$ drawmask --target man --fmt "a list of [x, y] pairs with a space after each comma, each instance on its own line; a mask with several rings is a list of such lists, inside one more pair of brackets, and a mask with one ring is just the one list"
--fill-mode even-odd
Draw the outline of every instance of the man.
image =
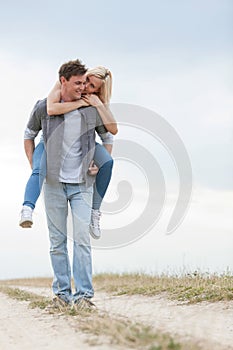
[[[95, 147], [95, 129], [100, 135], [107, 132], [95, 107], [88, 106], [59, 116], [48, 116], [46, 110], [46, 99], [36, 103], [27, 126], [27, 132], [31, 134], [32, 140], [25, 140], [25, 151], [30, 160], [34, 147], [34, 139], [42, 128], [47, 156], [47, 174], [44, 186], [44, 195], [46, 212], [50, 241], [50, 251], [51, 261], [54, 273], [53, 291], [56, 296], [55, 302], [61, 305], [68, 305], [72, 303], [78, 305], [82, 303], [92, 307], [91, 299], [94, 294], [92, 283], [92, 263], [89, 231], [94, 177], [88, 174], [88, 169], [93, 158]], [[85, 87], [87, 68], [78, 60], [64, 63], [59, 70], [59, 77], [61, 84], [61, 101], [65, 102], [74, 101], [80, 99]], [[75, 292], [73, 296], [71, 285], [71, 271], [67, 247], [67, 231], [68, 201], [71, 209], [73, 228], [73, 274], [75, 286]]]

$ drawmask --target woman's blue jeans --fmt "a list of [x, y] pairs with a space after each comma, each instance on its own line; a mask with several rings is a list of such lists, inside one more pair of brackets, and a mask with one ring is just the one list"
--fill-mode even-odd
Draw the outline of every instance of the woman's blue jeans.
[[99, 170], [96, 176], [96, 180], [94, 184], [94, 188], [92, 206], [93, 209], [100, 209], [101, 204], [111, 179], [113, 163], [113, 160], [111, 156], [104, 146], [100, 145], [101, 144], [96, 143], [94, 157], [94, 163], [98, 166]]
[[[46, 175], [46, 153], [44, 147], [44, 142], [40, 141], [36, 147], [33, 154], [33, 166], [32, 173], [26, 185], [23, 205], [26, 205], [34, 209], [39, 196], [41, 192], [42, 185]], [[101, 205], [104, 196], [107, 190], [112, 174], [113, 160], [111, 156], [104, 146], [97, 143], [96, 144], [94, 156], [94, 163], [98, 166], [99, 170], [96, 176], [96, 180], [94, 186], [92, 206], [93, 209], [99, 209]]]
[[46, 175], [46, 153], [44, 147], [44, 142], [40, 141], [35, 148], [33, 155], [33, 167], [32, 172], [30, 176], [26, 185], [23, 205], [26, 205], [34, 209], [39, 196], [41, 192], [42, 185]]

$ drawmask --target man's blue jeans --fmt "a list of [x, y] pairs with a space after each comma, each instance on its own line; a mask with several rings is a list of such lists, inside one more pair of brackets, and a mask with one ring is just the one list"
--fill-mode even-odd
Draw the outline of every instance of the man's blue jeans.
[[[93, 297], [94, 293], [92, 285], [92, 262], [90, 241], [89, 226], [91, 215], [91, 209], [93, 190], [93, 186], [87, 188], [84, 184], [69, 184], [56, 182], [51, 184], [45, 182], [44, 187], [44, 195], [46, 212], [50, 241], [50, 253], [51, 261], [54, 273], [53, 292], [65, 301], [70, 302], [74, 297], [74, 300], [84, 297], [89, 298]], [[73, 239], [73, 274], [75, 286], [75, 292], [74, 296], [72, 295], [71, 282], [71, 272], [70, 263], [67, 246], [67, 240], [69, 237]], [[67, 227], [68, 209], [68, 202], [70, 205], [72, 217], [73, 235], [68, 237]]]

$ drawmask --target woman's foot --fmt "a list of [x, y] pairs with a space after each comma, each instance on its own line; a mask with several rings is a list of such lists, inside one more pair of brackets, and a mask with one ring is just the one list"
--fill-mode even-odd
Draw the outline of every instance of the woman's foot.
[[100, 226], [100, 222], [101, 212], [97, 209], [92, 209], [91, 217], [90, 230], [90, 235], [95, 239], [99, 239], [101, 236]]
[[33, 209], [28, 206], [24, 205], [22, 208], [21, 213], [21, 218], [19, 224], [22, 228], [31, 228], [31, 227], [33, 223], [32, 217]]

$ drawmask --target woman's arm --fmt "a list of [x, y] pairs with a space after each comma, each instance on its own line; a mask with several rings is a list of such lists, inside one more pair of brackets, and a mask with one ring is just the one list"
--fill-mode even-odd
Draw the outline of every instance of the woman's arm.
[[48, 115], [58, 115], [66, 113], [84, 106], [88, 106], [89, 104], [82, 99], [76, 101], [70, 102], [60, 103], [61, 98], [60, 94], [61, 90], [61, 85], [59, 81], [58, 81], [50, 92], [47, 98], [47, 111]]
[[93, 106], [96, 107], [97, 110], [99, 114], [106, 129], [114, 135], [117, 134], [118, 130], [117, 127], [117, 123], [110, 110], [107, 105], [103, 104], [101, 100], [99, 99], [97, 95], [93, 94], [89, 95], [86, 95], [81, 98], [88, 103], [88, 104]]

